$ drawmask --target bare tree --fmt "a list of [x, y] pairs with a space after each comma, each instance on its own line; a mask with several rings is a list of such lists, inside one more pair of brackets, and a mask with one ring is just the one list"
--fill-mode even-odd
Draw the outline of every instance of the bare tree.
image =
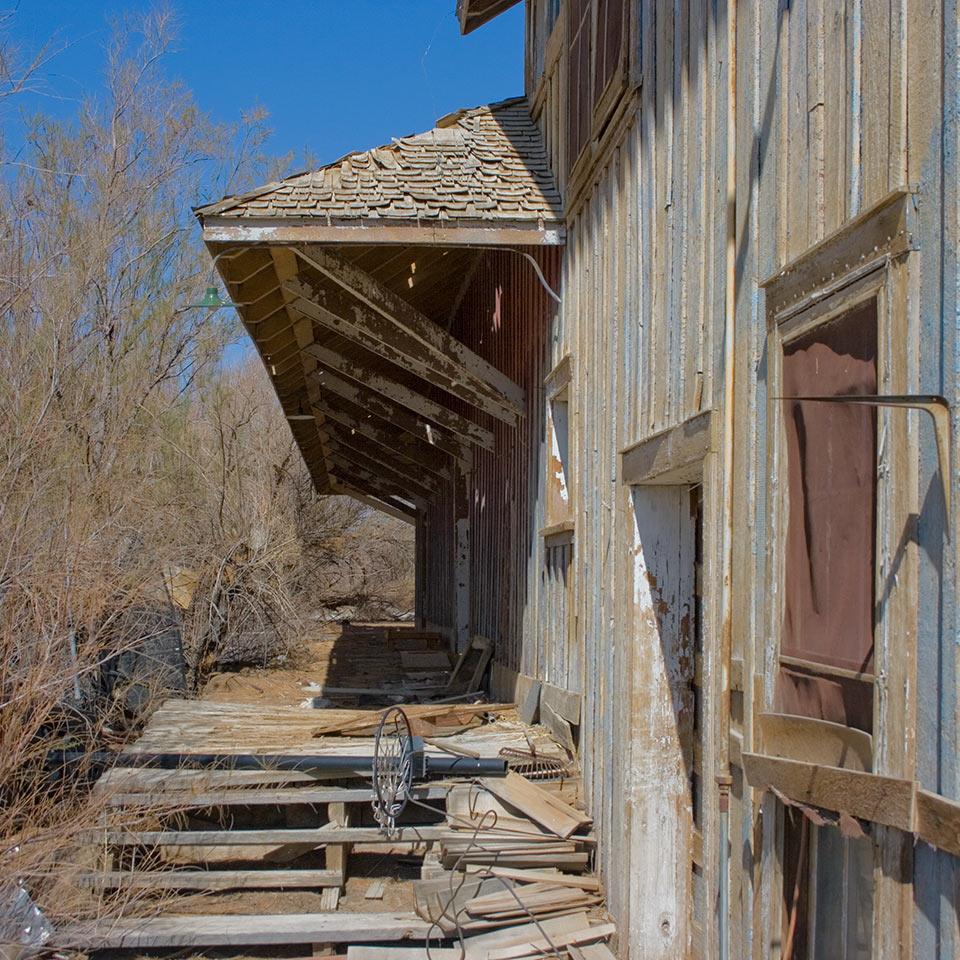
[[[87, 748], [121, 743], [125, 734], [118, 697], [96, 700], [106, 665], [170, 628], [164, 571], [193, 570], [197, 586], [181, 627], [195, 685], [226, 659], [266, 660], [296, 636], [297, 608], [310, 591], [316, 569], [335, 564], [359, 525], [373, 521], [368, 511], [316, 496], [263, 370], [255, 363], [229, 363], [225, 351], [241, 334], [232, 314], [189, 309], [210, 272], [189, 206], [268, 174], [262, 115], [228, 128], [203, 117], [187, 90], [164, 77], [161, 64], [171, 41], [171, 17], [163, 11], [118, 29], [107, 57], [106, 96], [83, 102], [70, 122], [40, 116], [31, 121], [14, 164], [5, 156], [0, 207], [0, 877], [29, 877], [39, 902], [55, 916], [98, 909], [96, 903], [65, 897], [64, 863], [77, 863], [79, 838], [99, 816], [80, 763], [65, 777], [50, 772], [51, 747]], [[4, 39], [0, 20], [0, 100], [26, 88], [50, 51], [24, 59]]]

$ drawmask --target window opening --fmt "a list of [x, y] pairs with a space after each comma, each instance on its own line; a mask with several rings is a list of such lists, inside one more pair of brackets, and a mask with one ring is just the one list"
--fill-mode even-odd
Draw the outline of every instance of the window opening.
[[[842, 723], [869, 731], [872, 725], [872, 696], [876, 514], [876, 408], [861, 404], [831, 404], [808, 401], [783, 402], [788, 500], [785, 561], [784, 606], [778, 698], [781, 711]], [[877, 304], [874, 299], [784, 345], [782, 375], [784, 396], [874, 395], [877, 387]]]
[[548, 458], [548, 469], [547, 520], [548, 526], [572, 520], [570, 442], [570, 419], [569, 388], [565, 388], [549, 402], [549, 432], [550, 448]]
[[828, 957], [832, 960], [870, 960], [872, 953], [874, 882], [874, 844], [869, 835], [857, 838], [846, 838], [835, 825], [814, 825], [798, 808], [784, 807], [783, 927], [783, 960], [815, 960]]
[[590, 63], [591, 17], [591, 0], [569, 0], [568, 21], [568, 75], [567, 108], [568, 120], [567, 143], [567, 170], [573, 167], [589, 139], [593, 98], [592, 97]]

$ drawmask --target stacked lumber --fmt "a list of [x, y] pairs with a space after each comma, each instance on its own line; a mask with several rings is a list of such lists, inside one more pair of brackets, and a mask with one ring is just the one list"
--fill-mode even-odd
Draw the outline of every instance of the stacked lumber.
[[440, 842], [440, 862], [447, 870], [479, 865], [521, 868], [556, 867], [573, 871], [584, 871], [589, 863], [592, 838], [582, 831], [592, 823], [590, 817], [558, 796], [514, 772], [510, 772], [504, 779], [493, 778], [482, 780], [479, 788], [460, 785], [452, 788], [447, 798], [447, 817], [452, 837]]
[[[125, 749], [130, 752], [175, 753], [373, 755], [372, 735], [382, 711], [375, 710], [345, 709], [308, 710], [287, 706], [171, 699], [163, 702], [150, 718], [137, 742]], [[497, 757], [503, 748], [528, 749], [531, 736], [517, 719], [513, 704], [405, 704], [404, 710], [426, 735], [474, 750], [477, 756]], [[559, 749], [544, 732], [534, 739], [539, 751], [558, 756]], [[498, 722], [483, 722], [493, 716]], [[442, 752], [437, 746], [427, 752]]]
[[[586, 912], [600, 907], [603, 895], [597, 878], [586, 874], [593, 842], [589, 833], [590, 817], [557, 793], [512, 772], [506, 778], [485, 780], [477, 786], [457, 785], [449, 790], [446, 808], [448, 834], [436, 842], [440, 865], [447, 873], [414, 883], [415, 910], [446, 937], [466, 937], [467, 956], [494, 957], [497, 951], [513, 951], [498, 960], [534, 956], [557, 948], [574, 960], [586, 960], [574, 954], [579, 947], [607, 939], [613, 928], [592, 923]], [[577, 922], [558, 928], [545, 950], [541, 949], [544, 932], [536, 925], [573, 916]], [[503, 933], [512, 928], [525, 930], [520, 936]], [[377, 954], [362, 954], [376, 960]], [[493, 934], [493, 939], [478, 941]]]
[[[450, 948], [437, 948], [431, 945], [429, 956], [434, 960], [518, 960], [548, 956], [566, 956], [573, 960], [613, 960], [614, 955], [605, 944], [615, 932], [614, 926], [599, 919], [592, 919], [583, 911], [463, 937], [462, 948], [459, 943]], [[422, 947], [349, 946], [347, 954], [348, 960], [422, 960], [425, 955]]]

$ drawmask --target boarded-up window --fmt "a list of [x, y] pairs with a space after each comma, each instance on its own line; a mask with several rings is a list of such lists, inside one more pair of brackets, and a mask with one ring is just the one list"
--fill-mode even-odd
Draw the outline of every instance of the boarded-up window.
[[[870, 729], [872, 685], [849, 676], [849, 672], [870, 674], [873, 670], [875, 504], [876, 500], [876, 410], [868, 405], [784, 401], [789, 507], [787, 530], [784, 596], [785, 608], [780, 654], [788, 660], [781, 673], [781, 706], [784, 710]], [[785, 396], [836, 396], [877, 393], [877, 307], [873, 301], [785, 346], [783, 364], [783, 392]], [[805, 671], [803, 662], [839, 670]]]
[[627, 0], [569, 0], [568, 23], [568, 97], [567, 164], [568, 170], [574, 166], [590, 139], [595, 119], [595, 112], [600, 105], [604, 104], [604, 117], [609, 114], [608, 108], [614, 101], [612, 97], [603, 97], [616, 75], [621, 62], [628, 12]]
[[601, 97], [607, 86], [615, 75], [620, 62], [624, 33], [626, 10], [625, 0], [597, 0], [597, 10], [595, 52], [594, 88], [597, 99]]
[[592, 119], [592, 91], [590, 65], [591, 16], [592, 0], [569, 0], [568, 23], [568, 69], [567, 114], [568, 118], [567, 141], [567, 168], [571, 168], [576, 162], [589, 138]]

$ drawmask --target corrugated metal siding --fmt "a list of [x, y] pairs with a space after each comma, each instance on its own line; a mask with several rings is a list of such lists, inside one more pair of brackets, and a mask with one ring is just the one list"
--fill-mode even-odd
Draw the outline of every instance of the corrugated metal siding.
[[[471, 507], [471, 563], [475, 574], [471, 616], [474, 630], [497, 641], [497, 660], [514, 670], [531, 675], [544, 675], [546, 639], [540, 624], [540, 572], [543, 561], [539, 532], [543, 524], [545, 429], [543, 386], [556, 305], [538, 281], [531, 264], [515, 252], [488, 252], [477, 269], [452, 329], [455, 335], [517, 382], [527, 393], [527, 415], [516, 429], [491, 421], [487, 424], [496, 433], [496, 453], [476, 451], [473, 469], [473, 491]], [[531, 249], [552, 289], [558, 289], [561, 251], [557, 249]]]

